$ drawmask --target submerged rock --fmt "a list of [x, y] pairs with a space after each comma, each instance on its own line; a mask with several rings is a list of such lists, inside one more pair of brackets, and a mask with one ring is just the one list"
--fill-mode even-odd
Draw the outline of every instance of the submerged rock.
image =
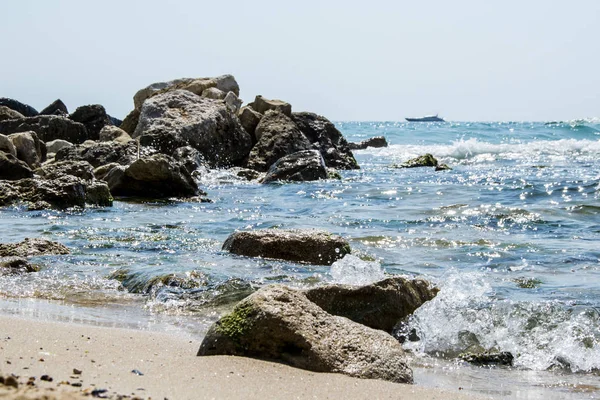
[[319, 151], [315, 150], [304, 150], [281, 158], [272, 165], [261, 183], [268, 183], [276, 181], [311, 181], [328, 178], [328, 172], [323, 159]]
[[237, 355], [284, 362], [295, 367], [320, 372], [336, 372], [359, 378], [378, 379], [402, 383], [412, 383], [412, 372], [408, 366], [405, 354], [398, 342], [388, 334], [353, 322], [345, 318], [331, 315], [307, 299], [302, 292], [285, 287], [272, 285], [261, 289], [237, 304], [232, 313], [223, 317], [210, 328], [198, 351], [198, 356], [211, 355]]
[[329, 313], [335, 315], [342, 316], [369, 327], [391, 333], [398, 322], [410, 315], [425, 302], [431, 300], [436, 296], [438, 289], [432, 288], [427, 281], [419, 279], [409, 280], [403, 277], [395, 276], [369, 285], [361, 286], [339, 285], [328, 285], [306, 290], [305, 294], [307, 298]]
[[350, 244], [342, 237], [333, 235], [326, 231], [309, 229], [304, 230], [292, 229], [260, 229], [262, 230], [235, 232], [228, 237], [223, 246], [223, 250], [227, 250], [234, 254], [252, 257], [261, 257], [308, 263], [318, 265], [329, 265], [351, 252]]
[[70, 254], [69, 248], [57, 242], [53, 242], [48, 240], [36, 238], [25, 238], [22, 242], [16, 243], [0, 243], [0, 257], [26, 257], [46, 255], [61, 255]]
[[378, 137], [373, 137], [362, 141], [358, 143], [354, 143], [352, 142], [348, 143], [351, 150], [361, 150], [369, 148], [367, 147], [379, 148], [388, 147], [387, 140], [382, 136], [376, 136]]
[[12, 256], [7, 256], [5, 257], [0, 257], [0, 275], [5, 274], [13, 274], [35, 272], [39, 271], [39, 267], [33, 265], [29, 263], [26, 259], [22, 257]]

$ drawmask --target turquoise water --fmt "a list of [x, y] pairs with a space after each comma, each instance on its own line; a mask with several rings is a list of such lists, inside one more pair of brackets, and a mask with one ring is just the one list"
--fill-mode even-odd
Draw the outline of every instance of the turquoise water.
[[[459, 123], [340, 122], [335, 124], [351, 142], [383, 134], [391, 146], [385, 148], [354, 151], [361, 170], [341, 172], [343, 179], [296, 184], [261, 185], [242, 181], [229, 171], [201, 171], [199, 183], [214, 203], [116, 201], [114, 207], [65, 212], [51, 211], [26, 211], [16, 208], [0, 210], [0, 242], [13, 242], [28, 237], [43, 237], [68, 245], [72, 255], [33, 259], [43, 268], [39, 273], [0, 278], [0, 312], [104, 325], [169, 330], [201, 338], [208, 326], [236, 301], [258, 287], [275, 282], [301, 287], [327, 282], [362, 283], [377, 280], [389, 273], [423, 276], [442, 288], [438, 297], [419, 310], [410, 323], [422, 340], [405, 344], [413, 354], [417, 383], [479, 391], [512, 398], [600, 398], [600, 163], [600, 120], [586, 120], [554, 123]], [[329, 268], [239, 257], [221, 251], [221, 245], [233, 230], [268, 228], [323, 228], [348, 238], [355, 253]], [[486, 348], [495, 347], [516, 355], [512, 369], [469, 367], [455, 358], [463, 348], [466, 331]], [[394, 166], [428, 152], [454, 169], [438, 173], [429, 168], [399, 169]], [[148, 285], [152, 278], [170, 273], [186, 280], [188, 286]]]

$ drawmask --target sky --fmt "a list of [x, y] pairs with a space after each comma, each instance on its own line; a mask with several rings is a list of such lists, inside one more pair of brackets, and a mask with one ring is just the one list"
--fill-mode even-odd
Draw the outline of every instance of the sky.
[[452, 121], [542, 121], [600, 117], [600, 0], [518, 0], [487, 1], [447, 0], [396, 1], [364, 0], [242, 1], [68, 0], [3, 0], [0, 9], [0, 97], [11, 97], [41, 109], [60, 97], [71, 111], [83, 104], [103, 104], [109, 114], [122, 119], [133, 107], [132, 96], [148, 84], [184, 77], [203, 77], [233, 74], [241, 87], [241, 99], [250, 103], [257, 94], [290, 102], [294, 111], [313, 111], [332, 120], [402, 120], [406, 117], [437, 113]]

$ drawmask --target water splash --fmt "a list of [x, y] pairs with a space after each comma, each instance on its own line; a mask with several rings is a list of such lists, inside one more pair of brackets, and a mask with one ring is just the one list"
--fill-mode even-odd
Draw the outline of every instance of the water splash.
[[383, 279], [385, 275], [380, 263], [376, 261], [364, 261], [357, 257], [352, 255], [346, 255], [345, 257], [331, 265], [330, 273], [332, 280], [337, 283], [355, 285], [359, 285], [368, 284]]

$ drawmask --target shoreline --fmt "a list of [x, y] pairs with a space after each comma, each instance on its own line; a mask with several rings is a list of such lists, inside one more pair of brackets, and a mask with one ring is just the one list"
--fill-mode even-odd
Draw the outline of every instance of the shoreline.
[[[85, 394], [89, 398], [93, 390], [107, 390], [101, 393], [109, 398], [195, 399], [202, 398], [237, 398], [254, 399], [277, 398], [346, 398], [459, 399], [473, 399], [490, 398], [471, 394], [382, 381], [352, 378], [341, 374], [319, 373], [292, 368], [286, 365], [241, 357], [225, 356], [196, 357], [200, 341], [181, 335], [36, 320], [20, 317], [0, 315], [0, 374], [6, 377], [12, 374], [19, 376], [19, 393], [28, 398], [41, 398], [42, 394], [59, 399], [81, 398]], [[0, 385], [0, 399], [16, 398], [16, 390]], [[52, 382], [40, 381], [42, 374], [52, 378]], [[30, 377], [35, 377], [34, 386], [25, 386]]]

